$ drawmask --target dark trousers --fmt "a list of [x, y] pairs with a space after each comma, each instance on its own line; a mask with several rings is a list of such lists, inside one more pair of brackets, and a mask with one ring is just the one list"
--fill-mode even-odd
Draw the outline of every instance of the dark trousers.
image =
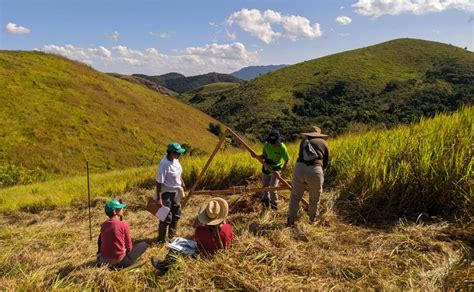
[[141, 242], [137, 244], [136, 244], [130, 252], [126, 254], [126, 255], [122, 260], [122, 261], [114, 265], [113, 267], [119, 269], [128, 267], [134, 264], [139, 257], [145, 252], [149, 245], [145, 242]]
[[[126, 255], [120, 262], [112, 266], [110, 266], [110, 268], [115, 269], [125, 268], [130, 266], [134, 264], [137, 259], [145, 252], [149, 245], [145, 242], [141, 242], [135, 245], [134, 245], [133, 249], [128, 253]], [[100, 253], [101, 245], [101, 237], [99, 233], [98, 242], [98, 250], [97, 255], [101, 254]], [[97, 259], [96, 265], [100, 266], [101, 265], [99, 261], [99, 259]]]
[[168, 232], [168, 238], [173, 238], [176, 232], [178, 220], [180, 219], [181, 215], [181, 206], [179, 198], [177, 193], [167, 192], [162, 194], [162, 204], [171, 209], [165, 221], [160, 221], [158, 231], [158, 242], [164, 242], [166, 237], [166, 233]]

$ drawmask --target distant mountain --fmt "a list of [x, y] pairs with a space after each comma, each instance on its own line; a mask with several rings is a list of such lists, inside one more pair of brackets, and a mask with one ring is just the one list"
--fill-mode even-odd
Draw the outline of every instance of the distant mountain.
[[243, 80], [251, 80], [260, 76], [279, 69], [289, 66], [281, 64], [283, 65], [274, 65], [254, 66], [250, 66], [243, 68], [238, 71], [231, 73], [232, 76], [239, 78]]
[[136, 76], [154, 82], [171, 90], [178, 93], [182, 93], [193, 90], [205, 85], [213, 83], [224, 82], [240, 83], [244, 81], [238, 78], [228, 74], [223, 74], [214, 72], [201, 75], [186, 77], [178, 73], [168, 73], [163, 75], [155, 76], [149, 76], [141, 74], [134, 74], [131, 76]]
[[116, 73], [107, 73], [110, 75], [130, 82], [145, 86], [146, 87], [150, 89], [160, 93], [164, 95], [171, 96], [175, 96], [179, 93], [174, 92], [159, 84], [138, 76], [124, 75]]
[[29, 172], [37, 172], [51, 174], [68, 174], [83, 173], [86, 159], [90, 161], [91, 167], [95, 172], [150, 164], [159, 160], [169, 142], [174, 141], [187, 144], [194, 150], [211, 151], [218, 138], [207, 130], [210, 123], [218, 123], [214, 119], [198, 110], [171, 97], [163, 95], [143, 87], [97, 71], [83, 64], [58, 56], [36, 52], [14, 51], [0, 51], [0, 186], [4, 183], [4, 179], [17, 179], [16, 169], [25, 169]]
[[316, 124], [332, 135], [336, 135], [360, 124], [376, 124], [380, 126], [390, 127], [397, 124], [410, 122], [424, 116], [433, 116], [436, 112], [455, 111], [461, 104], [474, 104], [474, 53], [448, 44], [407, 38], [394, 40], [368, 47], [340, 53], [292, 65], [269, 73], [227, 91], [190, 98], [189, 102], [221, 121], [246, 134], [263, 139], [272, 128], [279, 128], [287, 139], [294, 139], [299, 132], [311, 125]]

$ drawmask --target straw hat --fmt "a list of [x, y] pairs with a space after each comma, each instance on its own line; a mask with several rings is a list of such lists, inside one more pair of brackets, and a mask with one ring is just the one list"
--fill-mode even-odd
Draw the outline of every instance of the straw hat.
[[301, 133], [302, 135], [310, 137], [319, 138], [327, 139], [329, 136], [330, 135], [323, 134], [321, 133], [321, 129], [319, 127], [315, 126], [311, 127], [312, 132], [309, 132]]
[[225, 200], [221, 198], [215, 197], [206, 203], [201, 206], [198, 215], [198, 219], [202, 224], [209, 225], [217, 225], [223, 222], [228, 213], [229, 207], [228, 209], [228, 204]]

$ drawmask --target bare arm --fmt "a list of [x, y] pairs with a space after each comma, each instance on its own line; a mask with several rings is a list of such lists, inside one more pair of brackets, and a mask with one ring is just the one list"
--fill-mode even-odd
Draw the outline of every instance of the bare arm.
[[156, 184], [156, 192], [157, 196], [156, 198], [158, 206], [160, 207], [162, 206], [162, 202], [161, 187], [161, 183], [160, 183], [156, 181], [155, 180]]

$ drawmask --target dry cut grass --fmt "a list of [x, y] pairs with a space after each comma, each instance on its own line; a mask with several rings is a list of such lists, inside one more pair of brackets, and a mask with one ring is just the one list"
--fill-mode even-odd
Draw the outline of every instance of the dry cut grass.
[[[133, 239], [140, 241], [145, 240], [153, 244], [134, 267], [116, 272], [93, 267], [99, 226], [105, 217], [102, 211], [104, 199], [98, 197], [94, 199], [93, 218], [93, 241], [89, 241], [87, 207], [81, 204], [50, 210], [44, 210], [37, 214], [18, 212], [0, 215], [0, 290], [13, 290], [102, 289], [107, 290], [155, 288], [164, 289], [198, 288], [261, 290], [266, 289], [390, 289], [418, 289], [433, 290], [451, 288], [473, 289], [473, 278], [472, 255], [468, 245], [469, 235], [472, 244], [473, 224], [461, 226], [440, 222], [431, 224], [400, 222], [394, 226], [376, 229], [348, 224], [337, 217], [331, 208], [334, 203], [330, 193], [324, 195], [320, 220], [317, 225], [310, 225], [302, 211], [296, 228], [285, 228], [287, 207], [286, 200], [282, 200], [282, 209], [276, 212], [261, 213], [257, 195], [236, 196], [226, 197], [230, 202], [230, 222], [234, 227], [236, 235], [233, 247], [209, 259], [200, 258], [196, 259], [181, 257], [166, 275], [160, 276], [148, 261], [151, 256], [164, 257], [168, 248], [153, 243], [156, 237], [157, 221], [141, 208], [152, 190], [136, 189], [120, 197], [129, 203], [124, 219], [130, 223]], [[208, 197], [194, 197], [185, 209], [179, 232], [179, 236], [192, 237], [194, 220], [198, 207]]]

